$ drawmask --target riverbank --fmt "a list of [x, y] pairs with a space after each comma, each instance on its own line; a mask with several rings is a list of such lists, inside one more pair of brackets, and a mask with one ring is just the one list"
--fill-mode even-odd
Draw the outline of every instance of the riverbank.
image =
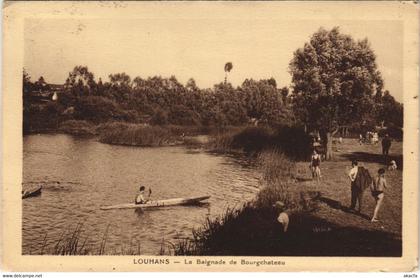
[[[220, 127], [208, 126], [180, 126], [174, 125], [154, 126], [145, 124], [122, 122], [110, 122], [98, 124], [82, 120], [69, 120], [61, 123], [55, 128], [41, 128], [31, 130], [24, 135], [37, 134], [66, 134], [75, 136], [90, 137], [96, 137], [100, 142], [108, 144], [145, 147], [168, 146], [184, 145], [194, 147], [206, 148], [216, 152], [226, 153], [231, 151], [235, 148], [220, 145], [220, 138], [228, 138], [246, 129], [246, 125], [237, 127], [233, 126]], [[243, 152], [243, 149], [237, 147], [236, 151]]]
[[[387, 173], [387, 178], [391, 188], [387, 191], [385, 204], [380, 213], [381, 222], [371, 224], [370, 219], [375, 203], [369, 192], [365, 191], [365, 204], [361, 214], [351, 213], [347, 208], [350, 201], [350, 186], [346, 176], [351, 159], [357, 159], [374, 175], [383, 164], [378, 145], [360, 145], [354, 140], [345, 138], [344, 143], [336, 146], [336, 160], [321, 163], [323, 177], [319, 184], [311, 179], [307, 162], [292, 162], [281, 153], [274, 151], [266, 151], [258, 154], [258, 162], [263, 175], [262, 188], [253, 202], [246, 203], [240, 209], [229, 209], [221, 216], [214, 219], [208, 218], [200, 229], [195, 230], [191, 238], [180, 242], [175, 247], [175, 255], [206, 255], [277, 256], [401, 256], [402, 252], [401, 228], [402, 214], [402, 143], [394, 142], [390, 155], [399, 163], [399, 170]], [[288, 231], [283, 233], [281, 225], [276, 221], [279, 212], [272, 205], [279, 200], [283, 202], [290, 219]]]
[[201, 147], [208, 143], [208, 138], [202, 135], [205, 135], [228, 131], [227, 130], [236, 129], [231, 127], [222, 128], [198, 126], [179, 126], [173, 125], [157, 126], [153, 126], [145, 124], [122, 122], [110, 122], [98, 124], [82, 120], [69, 120], [58, 124], [56, 128], [43, 128], [31, 130], [26, 135], [35, 134], [66, 134], [75, 136], [90, 137], [96, 137], [100, 142], [108, 144], [119, 145], [147, 147], [183, 145]]

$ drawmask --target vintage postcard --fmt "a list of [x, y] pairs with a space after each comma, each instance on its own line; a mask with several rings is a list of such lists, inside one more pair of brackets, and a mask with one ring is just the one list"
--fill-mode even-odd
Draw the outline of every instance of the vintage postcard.
[[3, 48], [1, 237], [2, 269], [10, 271], [393, 271], [411, 272], [418, 268], [418, 178], [419, 8], [416, 2], [322, 1], [197, 2], [7, 1], [3, 5]]

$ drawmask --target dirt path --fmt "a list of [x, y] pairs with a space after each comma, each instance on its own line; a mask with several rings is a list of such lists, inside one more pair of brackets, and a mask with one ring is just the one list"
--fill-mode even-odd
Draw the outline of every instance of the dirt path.
[[335, 160], [322, 162], [321, 165], [322, 177], [319, 184], [311, 179], [311, 176], [308, 162], [298, 162], [298, 177], [299, 181], [296, 185], [296, 191], [316, 190], [321, 192], [321, 201], [319, 204], [319, 209], [313, 214], [318, 217], [343, 227], [354, 227], [372, 231], [377, 230], [392, 233], [397, 238], [401, 238], [402, 216], [402, 142], [393, 142], [390, 152], [390, 156], [397, 161], [399, 169], [395, 171], [387, 171], [386, 176], [387, 182], [390, 188], [386, 190], [384, 202], [379, 214], [380, 222], [374, 223], [369, 222], [375, 206], [375, 202], [368, 189], [365, 191], [363, 200], [362, 215], [349, 212], [347, 209], [350, 204], [350, 182], [347, 175], [351, 165], [351, 160], [355, 158], [359, 161], [359, 165], [368, 168], [372, 176], [375, 177], [378, 169], [384, 167], [383, 160], [381, 153], [381, 145], [360, 145], [357, 140], [349, 139], [345, 139], [342, 144], [337, 145], [338, 149], [335, 153]]

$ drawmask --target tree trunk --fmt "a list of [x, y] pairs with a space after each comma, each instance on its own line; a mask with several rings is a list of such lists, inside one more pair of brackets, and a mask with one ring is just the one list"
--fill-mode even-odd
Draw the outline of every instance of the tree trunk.
[[330, 160], [333, 159], [332, 142], [332, 136], [331, 132], [327, 132], [326, 135], [326, 142], [325, 146], [326, 152], [325, 156], [326, 160]]

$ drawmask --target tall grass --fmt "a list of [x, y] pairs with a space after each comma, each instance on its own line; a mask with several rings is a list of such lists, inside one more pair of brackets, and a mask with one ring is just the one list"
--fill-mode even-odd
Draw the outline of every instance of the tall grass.
[[[48, 233], [45, 234], [36, 254], [43, 255], [71, 255], [69, 256], [78, 255], [141, 255], [142, 252], [141, 247], [141, 242], [134, 243], [132, 238], [128, 245], [122, 243], [118, 246], [113, 248], [107, 246], [110, 225], [107, 226], [101, 238], [100, 242], [96, 245], [90, 243], [89, 235], [83, 234], [85, 233], [84, 224], [79, 222], [74, 229], [67, 230], [63, 230], [59, 238], [57, 238], [53, 244], [47, 244]], [[163, 239], [160, 248], [159, 254], [164, 255], [172, 255], [174, 248], [173, 244]], [[33, 256], [33, 247], [31, 244], [29, 254]]]
[[[74, 230], [66, 234], [63, 230], [63, 232], [53, 248], [52, 254], [57, 255], [85, 255], [89, 253], [86, 244], [88, 240], [87, 236], [83, 241], [81, 235], [83, 231], [83, 224], [79, 223]], [[43, 253], [41, 251], [41, 256]]]
[[175, 144], [177, 141], [177, 136], [172, 134], [169, 129], [157, 126], [146, 126], [139, 124], [116, 123], [112, 123], [105, 126], [101, 127], [100, 135], [99, 138], [100, 142], [111, 144], [121, 145], [140, 146], [161, 146], [171, 144]]
[[175, 125], [157, 126], [151, 126], [143, 124], [137, 124], [121, 122], [111, 122], [107, 123], [101, 124], [96, 128], [96, 131], [99, 135], [99, 140], [104, 143], [121, 145], [140, 146], [160, 146], [185, 144], [190, 145], [202, 145], [204, 144], [195, 140], [190, 136], [195, 136], [205, 134], [216, 134], [220, 132], [220, 130], [216, 128], [199, 126], [179, 126]]
[[293, 202], [289, 191], [289, 187], [293, 180], [296, 174], [296, 164], [285, 156], [283, 153], [278, 150], [265, 150], [258, 154], [257, 160], [258, 166], [262, 175], [262, 187], [256, 197], [254, 202], [256, 207], [263, 208], [271, 207], [276, 201], [282, 201], [287, 207], [291, 207]]

